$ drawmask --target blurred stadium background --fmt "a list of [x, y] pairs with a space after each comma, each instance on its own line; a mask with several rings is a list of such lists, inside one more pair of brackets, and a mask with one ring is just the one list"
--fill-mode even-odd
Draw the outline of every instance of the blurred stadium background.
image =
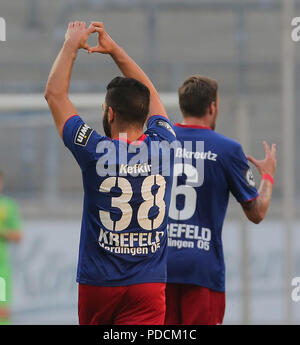
[[[246, 152], [259, 158], [263, 157], [262, 139], [278, 144], [278, 168], [273, 198], [267, 219], [257, 227], [246, 222], [236, 201], [231, 202], [223, 233], [227, 270], [227, 306], [224, 323], [258, 324], [263, 323], [300, 323], [300, 304], [291, 300], [291, 278], [300, 275], [300, 224], [299, 220], [300, 186], [300, 157], [299, 153], [300, 137], [295, 135], [300, 128], [300, 117], [295, 115], [300, 109], [300, 47], [291, 41], [291, 18], [300, 15], [300, 1], [284, 0], [200, 0], [196, 1], [152, 0], [1, 0], [0, 16], [5, 18], [7, 25], [7, 42], [1, 42], [0, 67], [0, 168], [5, 173], [5, 193], [18, 201], [22, 212], [24, 240], [21, 245], [12, 248], [14, 271], [14, 290], [13, 319], [16, 324], [57, 323], [68, 324], [77, 323], [77, 288], [75, 281], [82, 201], [82, 192], [80, 170], [59, 139], [42, 95], [51, 65], [62, 43], [68, 20], [103, 20], [108, 31], [150, 75], [164, 97], [172, 122], [180, 121], [176, 91], [184, 79], [191, 74], [203, 74], [217, 79], [220, 85], [221, 107], [216, 130], [241, 142]], [[74, 102], [87, 122], [101, 132], [100, 110], [106, 83], [119, 73], [109, 57], [100, 55], [89, 56], [81, 51], [74, 69], [71, 88]]]

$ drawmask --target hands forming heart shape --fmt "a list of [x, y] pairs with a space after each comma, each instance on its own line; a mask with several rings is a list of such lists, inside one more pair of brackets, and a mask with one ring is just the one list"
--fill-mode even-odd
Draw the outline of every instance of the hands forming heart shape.
[[[111, 54], [117, 45], [107, 33], [105, 30], [104, 24], [101, 22], [91, 22], [90, 26], [87, 28], [85, 22], [75, 21], [77, 22], [70, 22], [67, 31], [65, 35], [65, 42], [69, 44], [73, 48], [76, 50], [80, 49], [84, 49], [88, 51], [88, 53], [92, 53], [96, 52], [104, 54]], [[87, 43], [89, 36], [94, 33], [98, 33], [98, 43], [96, 46], [90, 47]]]

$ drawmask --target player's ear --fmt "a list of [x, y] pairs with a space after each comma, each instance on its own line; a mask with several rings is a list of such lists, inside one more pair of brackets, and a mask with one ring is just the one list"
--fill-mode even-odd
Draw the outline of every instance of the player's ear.
[[209, 106], [209, 114], [211, 115], [215, 115], [216, 111], [217, 108], [216, 103], [214, 100]]
[[108, 113], [108, 122], [110, 123], [114, 121], [116, 116], [115, 112], [112, 107], [109, 106]]

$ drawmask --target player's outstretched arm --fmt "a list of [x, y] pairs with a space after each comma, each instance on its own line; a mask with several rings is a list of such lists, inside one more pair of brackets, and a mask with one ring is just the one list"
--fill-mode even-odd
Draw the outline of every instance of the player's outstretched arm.
[[271, 199], [273, 187], [273, 182], [272, 180], [274, 176], [276, 168], [276, 145], [272, 144], [271, 150], [267, 143], [263, 142], [265, 148], [266, 154], [264, 160], [257, 160], [251, 156], [247, 156], [247, 159], [254, 164], [257, 168], [262, 177], [261, 183], [259, 189], [259, 196], [254, 200], [247, 202], [242, 203], [243, 209], [248, 219], [257, 224], [261, 222], [265, 218]]
[[97, 52], [104, 54], [110, 54], [113, 59], [125, 77], [133, 78], [139, 81], [148, 87], [150, 91], [150, 105], [148, 118], [154, 115], [162, 115], [167, 117], [167, 114], [162, 102], [156, 89], [151, 81], [141, 68], [137, 65], [133, 59], [129, 57], [127, 53], [108, 35], [102, 22], [92, 22], [90, 27], [94, 27], [94, 29], [98, 34], [98, 45], [89, 49], [89, 53]]
[[73, 65], [77, 55], [77, 53], [80, 48], [89, 49], [89, 47], [86, 43], [89, 35], [92, 31], [91, 28], [86, 28], [85, 22], [70, 22], [65, 37], [65, 42], [54, 63], [50, 72], [45, 92], [45, 96], [54, 119], [57, 129], [62, 138], [62, 133], [65, 122], [69, 117], [76, 114], [77, 112], [74, 106], [68, 97], [69, 87]]

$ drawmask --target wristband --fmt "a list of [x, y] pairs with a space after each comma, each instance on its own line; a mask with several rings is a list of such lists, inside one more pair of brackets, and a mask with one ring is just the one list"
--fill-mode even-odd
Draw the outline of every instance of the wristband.
[[274, 185], [274, 179], [271, 175], [267, 174], [263, 174], [262, 177], [263, 180], [267, 180], [271, 182], [272, 185]]

